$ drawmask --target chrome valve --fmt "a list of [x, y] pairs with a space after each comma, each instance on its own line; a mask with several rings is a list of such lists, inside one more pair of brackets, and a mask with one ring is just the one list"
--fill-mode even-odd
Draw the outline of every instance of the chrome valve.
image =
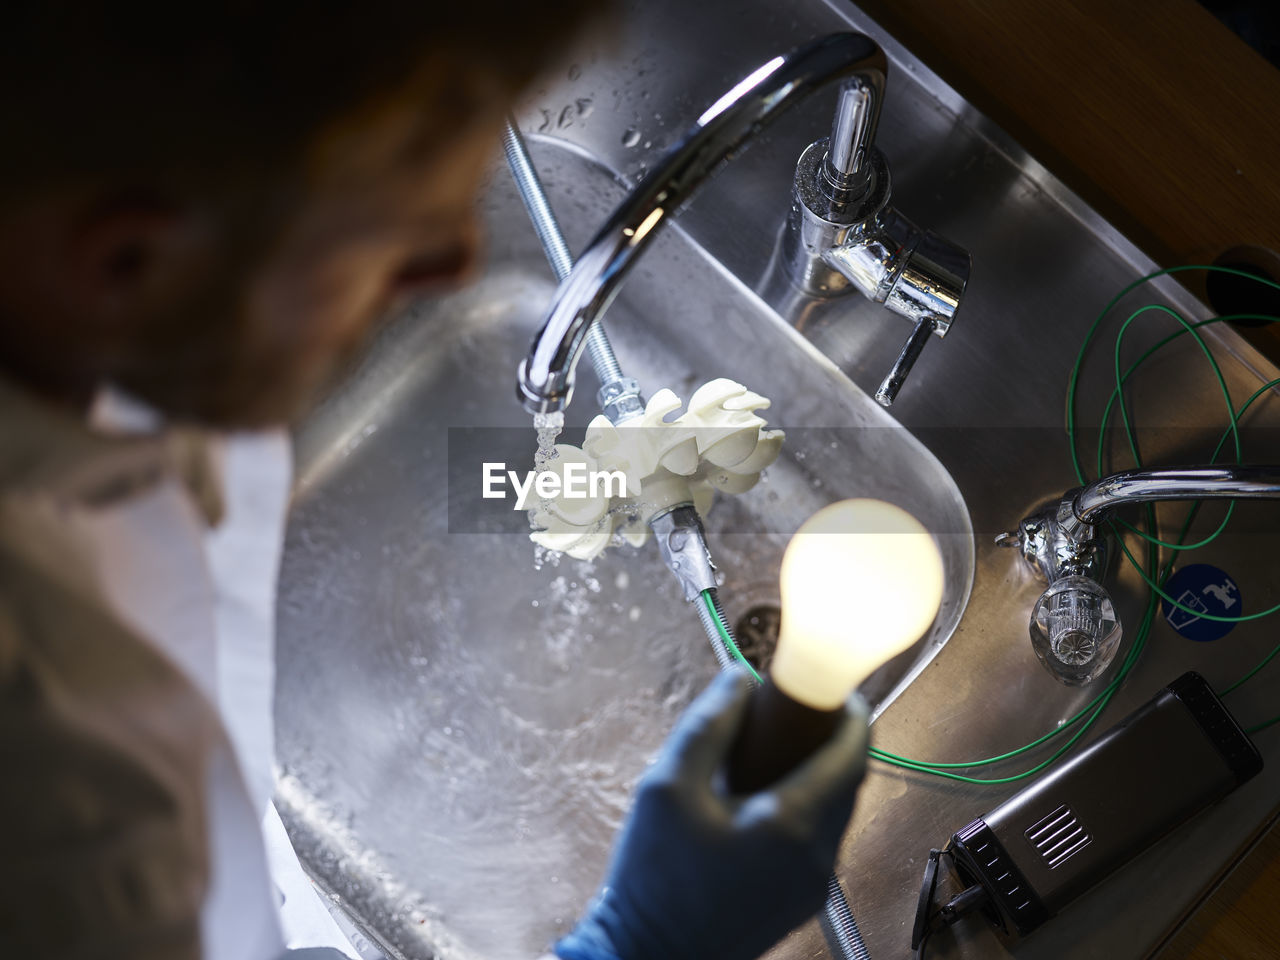
[[1049, 584], [1034, 608], [1028, 629], [1039, 660], [1057, 679], [1069, 685], [1085, 685], [1100, 676], [1116, 656], [1122, 628], [1109, 595], [1102, 584], [1110, 551], [1104, 520], [1109, 511], [1124, 504], [1168, 500], [1233, 499], [1280, 499], [1280, 466], [1240, 465], [1171, 467], [1119, 473], [1073, 490], [1020, 522], [1017, 530], [997, 537], [997, 544], [1018, 547], [1023, 556]]
[[886, 408], [893, 402], [930, 336], [945, 337], [954, 319], [970, 274], [969, 252], [932, 232], [924, 231], [889, 205], [891, 191], [888, 164], [873, 144], [885, 83], [883, 59], [877, 73], [848, 80], [842, 88], [830, 137], [811, 144], [800, 157], [795, 174], [792, 206], [781, 246], [787, 275], [803, 295], [815, 298], [836, 296], [854, 289], [914, 324], [895, 364], [874, 395]]

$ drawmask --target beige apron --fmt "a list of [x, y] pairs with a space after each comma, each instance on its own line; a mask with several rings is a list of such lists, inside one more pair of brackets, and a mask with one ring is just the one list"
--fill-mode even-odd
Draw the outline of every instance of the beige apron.
[[[287, 937], [291, 946], [345, 943], [310, 891], [270, 804], [272, 773], [273, 607], [290, 476], [288, 441], [282, 432], [222, 436], [204, 431], [164, 429], [150, 411], [115, 392], [102, 393], [86, 425], [0, 382], [0, 769], [6, 771], [0, 822], [11, 826], [0, 846], [0, 955], [10, 956], [10, 946], [41, 956], [201, 957], [205, 960], [269, 960], [287, 943], [276, 908], [283, 898], [316, 935]], [[276, 886], [301, 886], [310, 897], [282, 896]], [[264, 818], [273, 851], [270, 866], [264, 849]]]

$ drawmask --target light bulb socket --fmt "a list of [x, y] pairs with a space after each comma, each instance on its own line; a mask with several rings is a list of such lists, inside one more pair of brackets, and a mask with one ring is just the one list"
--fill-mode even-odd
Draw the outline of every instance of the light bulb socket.
[[820, 710], [801, 703], [785, 693], [767, 676], [753, 693], [737, 738], [730, 753], [726, 775], [728, 788], [733, 795], [752, 794], [773, 785], [797, 767], [831, 737], [840, 725], [845, 712], [844, 704], [833, 710]]

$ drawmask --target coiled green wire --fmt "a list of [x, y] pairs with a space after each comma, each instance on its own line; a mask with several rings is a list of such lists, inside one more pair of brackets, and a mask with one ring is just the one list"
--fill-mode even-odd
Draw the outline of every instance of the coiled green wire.
[[[1165, 542], [1150, 532], [1156, 529], [1154, 509], [1146, 505], [1146, 531], [1123, 521], [1110, 521], [1123, 553], [1151, 590], [1134, 640], [1116, 675], [1098, 696], [1055, 729], [1018, 748], [993, 757], [960, 762], [942, 762], [911, 759], [876, 747], [869, 748], [870, 755], [888, 764], [952, 780], [983, 785], [1015, 782], [1032, 776], [1056, 762], [1091, 728], [1140, 658], [1153, 625], [1160, 597], [1180, 609], [1214, 621], [1241, 622], [1260, 619], [1280, 610], [1280, 604], [1255, 614], [1225, 618], [1189, 609], [1168, 596], [1162, 587], [1172, 573], [1173, 557], [1160, 570], [1157, 551], [1162, 547], [1178, 553], [1209, 545], [1225, 530], [1235, 507], [1233, 502], [1215, 532], [1193, 544], [1184, 541], [1200, 508], [1199, 500], [1189, 509], [1176, 542]], [[1161, 305], [1146, 305], [1128, 317], [1117, 334], [1114, 355], [1116, 385], [1103, 411], [1097, 455], [1097, 474], [1104, 474], [1105, 428], [1117, 406], [1135, 465], [1143, 465], [1123, 393], [1126, 382], [1154, 353], [1185, 335], [1191, 335], [1211, 366], [1228, 410], [1228, 425], [1208, 462], [1215, 463], [1228, 439], [1232, 439], [1238, 463], [1244, 459], [1238, 424], [1243, 414], [1259, 399], [1280, 384], [1280, 377], [1262, 385], [1236, 410], [1217, 360], [1197, 331], [1201, 327], [1230, 320], [1253, 319], [1280, 324], [1280, 318], [1256, 314], [1226, 315], [1192, 323], [1173, 310]], [[1102, 321], [1125, 295], [1140, 285], [1164, 275], [1191, 270], [1215, 271], [1248, 278], [1280, 291], [1280, 285], [1243, 271], [1208, 265], [1190, 265], [1153, 272], [1127, 286], [1105, 306], [1088, 331], [1073, 366], [1067, 390], [1067, 432], [1074, 471], [1080, 484], [1087, 484], [1078, 453], [1076, 439], [1076, 401], [1079, 376], [1087, 350]], [[1181, 328], [1152, 346], [1126, 369], [1121, 369], [1121, 349], [1124, 333], [1140, 317], [1150, 311], [1162, 312], [1176, 320]], [[1021, 773], [995, 778], [972, 777], [951, 771], [989, 766], [1018, 757], [1073, 729], [1079, 723], [1079, 729], [1049, 757]], [[708, 592], [701, 594], [727, 650], [759, 682], [761, 677], [741, 653], [715, 609]], [[1146, 568], [1137, 560], [1125, 542], [1119, 526], [1125, 528], [1148, 543]], [[1257, 674], [1280, 654], [1279, 644], [1264, 659], [1219, 694], [1227, 695]], [[1246, 730], [1253, 734], [1280, 722], [1280, 715]]]
[[[1271, 382], [1256, 392], [1238, 411], [1233, 408], [1228, 387], [1218, 364], [1196, 329], [1175, 311], [1161, 305], [1149, 305], [1135, 312], [1125, 321], [1117, 335], [1115, 350], [1116, 387], [1104, 412], [1098, 452], [1098, 473], [1102, 473], [1103, 451], [1106, 424], [1113, 401], [1117, 403], [1129, 446], [1136, 465], [1141, 466], [1141, 458], [1123, 397], [1123, 385], [1126, 378], [1121, 372], [1121, 350], [1124, 333], [1139, 316], [1152, 309], [1173, 317], [1183, 328], [1182, 333], [1190, 333], [1210, 364], [1227, 406], [1229, 421], [1228, 427], [1209, 461], [1215, 462], [1228, 436], [1233, 437], [1237, 463], [1243, 462], [1243, 452], [1238, 430], [1238, 420], [1252, 403], [1276, 382]], [[1147, 575], [1121, 538], [1116, 538], [1126, 556], [1151, 589], [1175, 608], [1211, 621], [1236, 623], [1260, 619], [1280, 610], [1280, 603], [1255, 614], [1226, 617], [1205, 613], [1188, 607], [1175, 600]], [[1205, 539], [1193, 545], [1170, 545], [1122, 521], [1119, 523], [1151, 543], [1176, 549], [1190, 549], [1213, 542], [1224, 530], [1234, 508], [1233, 502], [1219, 527]], [[1142, 356], [1134, 366], [1140, 365], [1166, 341], [1162, 341]], [[1280, 318], [1267, 317], [1268, 322], [1280, 322]], [[1112, 521], [1113, 530], [1117, 522]]]
[[716, 626], [721, 640], [734, 659], [750, 673], [757, 683], [763, 682], [759, 674], [741, 652], [732, 638], [712, 599], [710, 590], [703, 590], [700, 595], [701, 600], [710, 614], [711, 620]]
[[[993, 757], [961, 762], [916, 761], [873, 746], [869, 753], [881, 761], [934, 776], [976, 784], [996, 784], [1014, 782], [1035, 775], [1065, 754], [1092, 726], [1136, 664], [1152, 630], [1160, 597], [1181, 609], [1187, 609], [1167, 595], [1162, 587], [1172, 573], [1173, 557], [1160, 569], [1157, 552], [1162, 546], [1178, 553], [1210, 544], [1224, 531], [1234, 509], [1230, 504], [1225, 519], [1211, 535], [1190, 545], [1184, 541], [1201, 504], [1197, 501], [1188, 512], [1176, 543], [1168, 543], [1155, 536], [1155, 511], [1149, 504], [1145, 509], [1147, 531], [1122, 522], [1113, 526], [1124, 554], [1150, 588], [1147, 605], [1130, 648], [1116, 675], [1098, 696], [1056, 728], [1021, 747]], [[1151, 355], [1184, 335], [1191, 335], [1209, 362], [1225, 399], [1229, 424], [1209, 461], [1215, 462], [1228, 438], [1232, 439], [1238, 463], [1244, 458], [1237, 423], [1252, 404], [1280, 383], [1280, 378], [1262, 385], [1238, 410], [1234, 409], [1226, 382], [1211, 351], [1197, 332], [1200, 327], [1229, 320], [1252, 319], [1280, 322], [1280, 318], [1253, 314], [1237, 314], [1191, 323], [1171, 309], [1151, 304], [1131, 314], [1117, 335], [1114, 358], [1116, 385], [1104, 411], [1098, 449], [1098, 474], [1103, 474], [1105, 428], [1114, 406], [1118, 408], [1134, 463], [1141, 468], [1141, 457], [1124, 400], [1123, 385]], [[1280, 291], [1280, 285], [1241, 270], [1207, 265], [1189, 265], [1153, 272], [1128, 285], [1105, 306], [1088, 330], [1071, 371], [1067, 394], [1066, 425], [1073, 467], [1079, 484], [1087, 484], [1076, 443], [1076, 404], [1078, 383], [1086, 352], [1103, 320], [1123, 297], [1142, 284], [1162, 276], [1190, 270], [1213, 271], [1245, 277]], [[1120, 354], [1123, 336], [1128, 327], [1147, 311], [1158, 311], [1174, 317], [1182, 328], [1153, 345], [1126, 370], [1122, 370]], [[1078, 730], [1048, 758], [1022, 772], [1007, 777], [985, 778], [965, 776], [952, 770], [989, 766], [1018, 757], [1073, 729], [1078, 724]], [[1144, 568], [1129, 549], [1118, 526], [1124, 526], [1147, 542], [1147, 562]], [[1280, 644], [1257, 665], [1220, 693], [1226, 695], [1250, 679], [1280, 654]], [[1280, 603], [1260, 613], [1237, 617], [1219, 617], [1191, 611], [1207, 619], [1236, 622], [1260, 619], [1280, 609]], [[1254, 733], [1280, 722], [1279, 716], [1247, 729]]]

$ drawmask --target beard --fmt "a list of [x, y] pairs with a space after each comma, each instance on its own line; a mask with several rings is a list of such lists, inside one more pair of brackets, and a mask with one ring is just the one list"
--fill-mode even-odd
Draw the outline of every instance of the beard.
[[356, 325], [354, 333], [329, 337], [311, 334], [303, 325], [276, 318], [255, 316], [242, 302], [229, 297], [221, 305], [207, 298], [188, 304], [184, 310], [148, 325], [143, 335], [132, 342], [126, 354], [117, 358], [111, 380], [162, 412], [170, 420], [219, 429], [259, 429], [292, 424], [302, 417], [340, 373], [346, 371], [364, 350], [377, 317]]
[[199, 283], [190, 284], [180, 297], [131, 325], [131, 332], [104, 357], [97, 358], [98, 380], [107, 379], [159, 410], [168, 420], [219, 429], [259, 429], [292, 424], [307, 412], [338, 373], [349, 368], [367, 345], [370, 333], [390, 305], [380, 303], [358, 318], [334, 316], [321, 301], [278, 299], [269, 308], [252, 295], [270, 261], [267, 243], [241, 245], [239, 256], [221, 259]]

